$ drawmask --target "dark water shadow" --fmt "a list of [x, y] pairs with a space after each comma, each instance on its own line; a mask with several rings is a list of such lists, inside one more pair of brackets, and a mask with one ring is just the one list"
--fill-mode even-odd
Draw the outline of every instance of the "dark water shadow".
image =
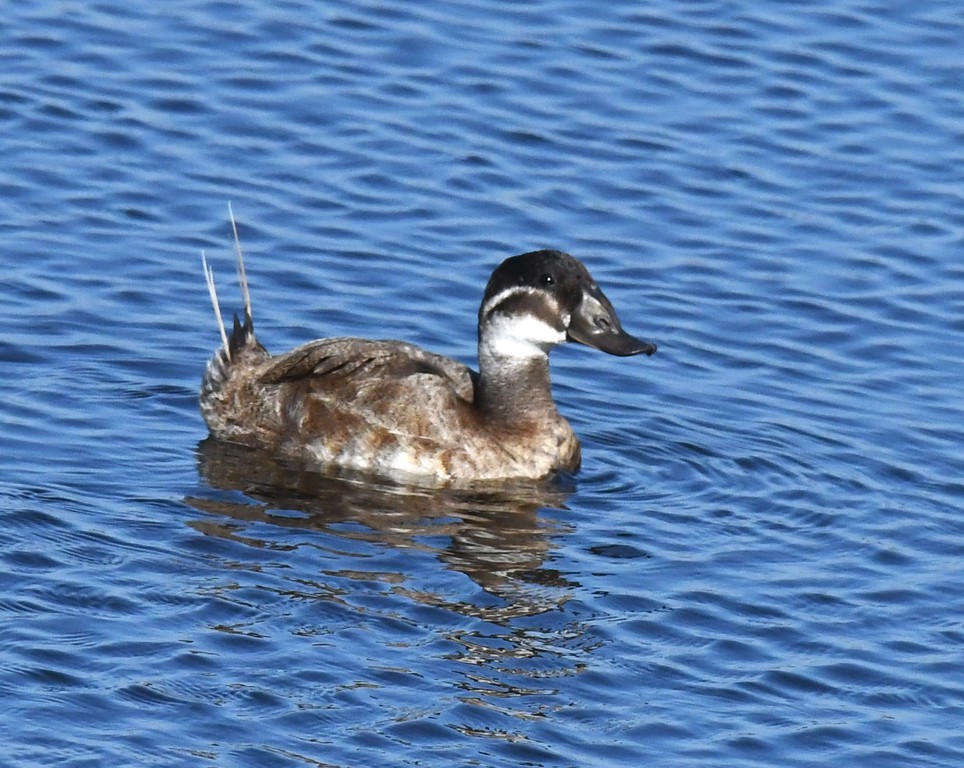
[[[495, 621], [557, 608], [573, 584], [545, 563], [553, 547], [553, 539], [566, 532], [565, 525], [539, 512], [546, 509], [565, 509], [565, 501], [575, 488], [571, 478], [542, 483], [494, 484], [469, 488], [420, 488], [358, 473], [325, 474], [240, 446], [209, 439], [197, 445], [198, 473], [213, 488], [227, 493], [209, 497], [188, 497], [185, 502], [209, 515], [191, 525], [206, 535], [243, 541], [253, 546], [270, 546], [242, 530], [250, 524], [262, 523], [292, 529], [315, 531], [398, 550], [432, 551], [447, 567], [464, 574], [491, 595], [502, 598], [502, 605], [445, 605], [466, 614], [481, 614]], [[421, 594], [418, 601], [437, 605], [441, 597]], [[246, 498], [237, 501], [232, 494], [241, 493]]]

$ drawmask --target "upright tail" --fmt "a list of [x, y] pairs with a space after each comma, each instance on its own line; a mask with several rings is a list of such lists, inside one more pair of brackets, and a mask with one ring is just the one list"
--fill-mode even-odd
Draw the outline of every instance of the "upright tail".
[[216, 288], [213, 270], [207, 261], [206, 255], [202, 250], [202, 263], [206, 283], [221, 337], [222, 345], [208, 362], [203, 378], [200, 396], [202, 412], [209, 423], [208, 414], [225, 382], [229, 378], [232, 368], [241, 362], [247, 350], [257, 351], [257, 359], [267, 357], [267, 353], [257, 340], [254, 332], [250, 294], [236, 221], [230, 203], [228, 207], [234, 240], [238, 276], [243, 302], [243, 323], [235, 313], [230, 336], [227, 331], [221, 310]]

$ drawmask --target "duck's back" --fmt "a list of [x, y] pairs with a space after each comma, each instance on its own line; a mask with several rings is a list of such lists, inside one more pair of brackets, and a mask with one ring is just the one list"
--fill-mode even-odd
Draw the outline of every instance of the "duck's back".
[[465, 366], [449, 358], [429, 352], [415, 345], [399, 341], [383, 341], [339, 337], [313, 341], [265, 361], [254, 375], [265, 384], [280, 384], [299, 381], [311, 381], [319, 393], [330, 392], [338, 396], [365, 389], [377, 384], [404, 380], [422, 374], [438, 379], [436, 383], [462, 400], [472, 403], [474, 395], [473, 372]]

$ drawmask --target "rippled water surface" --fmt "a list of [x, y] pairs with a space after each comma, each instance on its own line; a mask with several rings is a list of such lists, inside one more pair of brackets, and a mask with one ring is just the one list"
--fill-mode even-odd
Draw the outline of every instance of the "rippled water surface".
[[[43, 2], [9, 3], [0, 24], [0, 288], [3, 464], [0, 470], [0, 761], [3, 765], [448, 766], [959, 766], [964, 761], [964, 13], [959, 2], [389, 4], [284, 2]], [[553, 353], [555, 395], [583, 441], [584, 469], [571, 484], [480, 493], [416, 492], [358, 478], [324, 479], [208, 442], [195, 402], [201, 372], [218, 339], [199, 267], [205, 249], [234, 308], [227, 201], [240, 219], [260, 338], [275, 352], [324, 334], [403, 338], [473, 363], [476, 307], [491, 268], [508, 254], [558, 246], [585, 259], [632, 331], [661, 345], [653, 359], [615, 359], [578, 347]]]

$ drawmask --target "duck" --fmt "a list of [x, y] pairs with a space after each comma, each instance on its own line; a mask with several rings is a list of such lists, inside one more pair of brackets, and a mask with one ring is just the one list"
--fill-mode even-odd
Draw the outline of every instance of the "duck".
[[569, 422], [558, 411], [550, 387], [549, 352], [559, 345], [572, 342], [615, 356], [653, 355], [657, 346], [624, 332], [614, 307], [581, 261], [562, 250], [535, 250], [506, 258], [495, 268], [485, 288], [478, 313], [478, 370], [405, 341], [336, 337], [310, 341], [282, 354], [271, 355], [255, 336], [250, 294], [241, 248], [232, 214], [243, 317], [235, 315], [230, 333], [224, 324], [212, 270], [202, 252], [202, 264], [222, 343], [204, 369], [199, 398], [200, 410], [212, 437], [294, 460], [304, 466], [331, 471], [359, 471], [389, 478], [435, 484], [544, 479], [558, 474], [574, 475], [581, 466], [581, 445]]

